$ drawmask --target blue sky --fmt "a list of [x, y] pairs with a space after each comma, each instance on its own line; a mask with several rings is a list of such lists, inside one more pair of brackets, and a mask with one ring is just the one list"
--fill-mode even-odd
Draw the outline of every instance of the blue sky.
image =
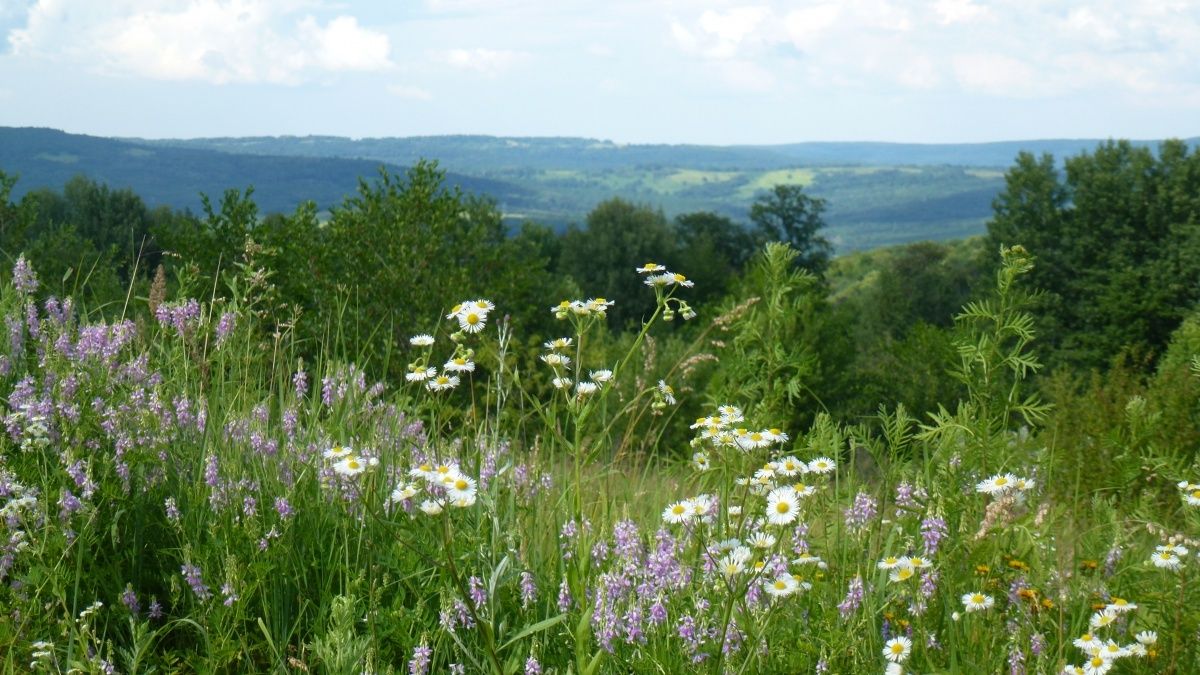
[[716, 143], [772, 143], [817, 140], [956, 142], [1059, 137], [1157, 138], [1200, 135], [1200, 0], [1095, 1], [863, 0], [746, 3], [693, 0], [395, 0], [0, 0], [0, 125], [52, 127], [99, 135], [161, 137], [330, 134], [357, 137], [473, 133], [534, 136], [587, 136], [623, 142]]

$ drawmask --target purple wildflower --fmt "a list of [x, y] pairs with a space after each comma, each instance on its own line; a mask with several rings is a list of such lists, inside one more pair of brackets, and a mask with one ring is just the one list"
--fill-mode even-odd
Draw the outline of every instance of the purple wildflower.
[[861, 576], [857, 576], [849, 582], [847, 594], [842, 603], [838, 604], [838, 609], [841, 616], [845, 618], [854, 613], [860, 607], [863, 600], [864, 592], [864, 588]]
[[433, 652], [431, 648], [423, 643], [413, 648], [412, 657], [408, 663], [408, 670], [411, 675], [425, 675], [429, 672], [429, 668]]
[[858, 532], [865, 528], [877, 514], [877, 501], [865, 492], [859, 492], [856, 496], [852, 505], [844, 511], [845, 523], [850, 532]]
[[207, 601], [212, 595], [209, 589], [203, 582], [201, 569], [197, 566], [185, 563], [181, 568], [181, 572], [192, 591], [201, 602]]
[[12, 283], [14, 288], [20, 293], [27, 295], [34, 293], [38, 287], [38, 282], [36, 274], [22, 253], [18, 258], [12, 271]]

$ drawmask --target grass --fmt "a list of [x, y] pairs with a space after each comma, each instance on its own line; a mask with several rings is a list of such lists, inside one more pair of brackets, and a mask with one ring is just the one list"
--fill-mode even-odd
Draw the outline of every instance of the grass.
[[[430, 346], [413, 346], [407, 382], [377, 382], [335, 353], [301, 364], [289, 335], [263, 333], [252, 297], [162, 302], [127, 323], [92, 322], [55, 302], [34, 304], [27, 278], [0, 291], [0, 308], [11, 328], [0, 366], [6, 433], [0, 442], [4, 543], [0, 661], [7, 672], [263, 672], [710, 673], [883, 672], [894, 644], [905, 672], [1057, 672], [1090, 656], [1072, 642], [1086, 633], [1117, 645], [1112, 673], [1197, 672], [1195, 547], [1200, 510], [1188, 503], [1195, 468], [1155, 456], [1132, 458], [1157, 467], [1143, 490], [1119, 494], [1096, 490], [1074, 451], [1037, 432], [1046, 410], [1026, 394], [1027, 343], [1010, 337], [1023, 326], [1020, 296], [1011, 291], [1027, 260], [1010, 249], [995, 294], [961, 320], [960, 373], [970, 393], [955, 409], [918, 421], [899, 408], [883, 409], [874, 426], [844, 426], [821, 414], [809, 429], [775, 429], [765, 401], [738, 400], [735, 387], [706, 402], [701, 420], [680, 419], [679, 374], [639, 383], [651, 336], [687, 291], [675, 285], [652, 286], [657, 309], [640, 333], [614, 343], [600, 337], [606, 306], [589, 300], [559, 310], [565, 338], [534, 364], [518, 363], [501, 312], [476, 301], [460, 303]], [[529, 385], [528, 366], [571, 381], [560, 388]], [[731, 314], [727, 340], [744, 342], [753, 326]], [[428, 368], [447, 378], [443, 392], [429, 387]], [[991, 604], [972, 612], [973, 595]], [[662, 442], [683, 436], [687, 448]]]

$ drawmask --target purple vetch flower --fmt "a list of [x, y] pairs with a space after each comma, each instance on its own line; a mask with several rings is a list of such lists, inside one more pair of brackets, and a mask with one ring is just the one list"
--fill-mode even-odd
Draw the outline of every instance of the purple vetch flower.
[[168, 497], [164, 501], [166, 515], [169, 520], [173, 522], [177, 522], [180, 520], [181, 514], [173, 497]]
[[140, 611], [140, 605], [136, 594], [133, 589], [131, 584], [127, 583], [126, 587], [120, 598], [121, 603], [136, 617]]
[[274, 507], [280, 518], [285, 521], [292, 517], [294, 512], [287, 499], [281, 496], [276, 498], [274, 501]]
[[24, 295], [29, 295], [34, 293], [39, 286], [36, 274], [22, 253], [18, 258], [12, 271], [12, 284], [15, 290]]
[[148, 615], [150, 619], [158, 620], [162, 618], [164, 614], [162, 605], [156, 598], [152, 596], [151, 602]]
[[222, 314], [218, 322], [216, 329], [216, 338], [215, 342], [217, 346], [222, 346], [232, 333], [236, 326], [237, 312], [229, 311]]
[[205, 464], [204, 480], [207, 485], [214, 488], [219, 486], [219, 478], [218, 461], [215, 455], [210, 454], [206, 457]]
[[1040, 633], [1034, 633], [1030, 638], [1030, 654], [1035, 658], [1039, 657], [1043, 652], [1045, 648], [1045, 637]]
[[1025, 666], [1025, 656], [1019, 648], [1015, 648], [1010, 652], [1008, 661], [1009, 667], [1009, 675], [1025, 675], [1026, 671]]
[[921, 524], [921, 533], [924, 544], [924, 553], [926, 557], [933, 557], [936, 553], [942, 540], [947, 536], [948, 532], [947, 526], [943, 518], [935, 516], [925, 517]]
[[894, 501], [897, 507], [910, 508], [916, 504], [913, 499], [914, 491], [913, 486], [907, 482], [900, 482], [895, 489], [895, 497]]
[[193, 330], [200, 317], [201, 311], [199, 303], [195, 298], [171, 303], [162, 303], [155, 309], [155, 316], [160, 325], [174, 328], [176, 333], [180, 337], [184, 337]]
[[1104, 576], [1109, 577], [1113, 576], [1117, 564], [1123, 555], [1123, 550], [1118, 546], [1113, 546], [1108, 552], [1105, 559], [1104, 570]]
[[560, 585], [557, 601], [557, 605], [561, 613], [562, 612], [566, 612], [572, 607], [573, 601], [567, 580], [564, 578]]
[[257, 513], [257, 502], [255, 498], [247, 495], [243, 500], [243, 514], [249, 518], [254, 517]]
[[227, 607], [232, 606], [240, 597], [234, 590], [233, 585], [227, 582], [221, 586], [221, 592], [224, 597], [223, 604]]
[[864, 589], [863, 582], [860, 576], [857, 576], [849, 582], [847, 593], [842, 603], [838, 604], [838, 609], [841, 616], [845, 618], [854, 613], [862, 604], [864, 593]]
[[527, 659], [524, 666], [524, 675], [542, 675], [542, 667], [538, 660], [531, 654]]
[[468, 580], [468, 591], [471, 599], [476, 608], [482, 607], [487, 602], [487, 595], [482, 580], [476, 576], [471, 576]]
[[814, 672], [819, 675], [823, 675], [829, 672], [829, 665], [827, 659], [821, 658], [817, 663], [815, 667]]
[[293, 386], [297, 398], [303, 398], [306, 394], [308, 390], [308, 377], [306, 372], [302, 368], [293, 375]]
[[428, 645], [422, 643], [413, 648], [412, 657], [408, 663], [408, 670], [411, 675], [425, 675], [429, 672], [429, 668], [433, 651]]
[[186, 582], [196, 596], [201, 602], [205, 602], [212, 597], [210, 590], [203, 582], [201, 569], [197, 566], [185, 563], [181, 568], [181, 573], [184, 577]]
[[860, 491], [856, 496], [852, 505], [844, 511], [845, 524], [851, 532], [858, 532], [865, 528], [877, 514], [877, 501], [868, 494]]
[[520, 580], [519, 584], [522, 607], [527, 609], [536, 601], [537, 593], [537, 589], [534, 577], [532, 573], [528, 571], [523, 571], [520, 575]]
[[936, 651], [941, 650], [942, 646], [940, 643], [936, 633], [931, 631], [927, 636], [925, 643], [926, 649]]
[[649, 614], [649, 623], [655, 626], [663, 624], [668, 619], [668, 614], [665, 606], [661, 598], [656, 598], [650, 607]]
[[69, 519], [71, 515], [77, 512], [83, 508], [82, 502], [70, 491], [64, 490], [59, 501], [60, 509], [60, 520], [65, 521]]

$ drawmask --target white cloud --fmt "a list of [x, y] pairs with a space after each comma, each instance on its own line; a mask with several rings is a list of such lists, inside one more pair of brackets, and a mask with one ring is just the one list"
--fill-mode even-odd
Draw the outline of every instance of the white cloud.
[[347, 71], [378, 71], [392, 68], [388, 35], [359, 25], [355, 17], [341, 14], [325, 22], [300, 11], [315, 8], [312, 2], [255, 0], [156, 0], [116, 0], [112, 2], [92, 2], [88, 0], [39, 0], [30, 10], [24, 28], [11, 30], [7, 38], [14, 55], [79, 62], [112, 73], [170, 80], [198, 80], [216, 83], [237, 82], [297, 83], [326, 74]]
[[496, 75], [529, 58], [529, 53], [502, 49], [498, 50], [483, 48], [477, 48], [469, 49], [457, 48], [440, 52], [439, 59], [444, 63], [454, 68], [474, 71], [488, 75]]
[[970, 23], [988, 18], [991, 14], [989, 8], [975, 4], [970, 0], [937, 0], [933, 8], [941, 24], [946, 25], [961, 23]]

